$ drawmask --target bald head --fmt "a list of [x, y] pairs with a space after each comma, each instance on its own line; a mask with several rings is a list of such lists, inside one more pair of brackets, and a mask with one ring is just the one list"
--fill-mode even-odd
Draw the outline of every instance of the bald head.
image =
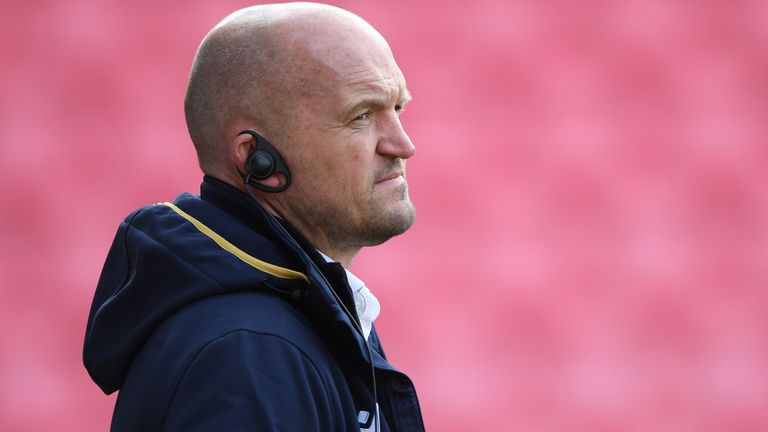
[[361, 18], [347, 11], [332, 6], [313, 3], [288, 3], [256, 6], [240, 10], [227, 17], [211, 30], [200, 45], [191, 70], [185, 101], [185, 113], [190, 136], [196, 148], [201, 169], [208, 174], [221, 174], [222, 170], [230, 169], [223, 149], [236, 133], [237, 125], [248, 125], [268, 137], [278, 136], [300, 104], [304, 95], [323, 91], [323, 75], [338, 73], [337, 69], [348, 72], [366, 49], [356, 45], [363, 38], [384, 49], [389, 50], [382, 36]]

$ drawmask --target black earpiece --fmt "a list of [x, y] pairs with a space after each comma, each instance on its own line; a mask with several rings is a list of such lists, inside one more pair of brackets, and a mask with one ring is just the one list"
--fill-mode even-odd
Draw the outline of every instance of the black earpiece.
[[[252, 130], [244, 130], [237, 135], [250, 134], [256, 142], [254, 150], [249, 154], [245, 164], [246, 174], [240, 173], [244, 178], [245, 186], [249, 185], [261, 191], [274, 193], [281, 192], [288, 188], [291, 183], [291, 175], [288, 168], [280, 154], [269, 142], [256, 132]], [[284, 183], [278, 187], [272, 187], [264, 185], [256, 181], [265, 179], [274, 174], [281, 174], [284, 178]]]

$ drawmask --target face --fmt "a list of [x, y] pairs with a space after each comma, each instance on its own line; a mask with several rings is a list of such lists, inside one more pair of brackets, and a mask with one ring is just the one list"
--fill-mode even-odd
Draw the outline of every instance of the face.
[[378, 244], [409, 229], [415, 217], [415, 210], [409, 198], [405, 171], [406, 161], [416, 150], [401, 126], [400, 117], [409, 98], [404, 78], [383, 39], [374, 39], [368, 44], [351, 44], [347, 47], [339, 47], [338, 40], [333, 46], [311, 52], [315, 58], [305, 73], [306, 81], [294, 115], [284, 126], [281, 138], [285, 143], [285, 155], [293, 175], [293, 184], [279, 199], [291, 218], [311, 240], [339, 247], [358, 247]]

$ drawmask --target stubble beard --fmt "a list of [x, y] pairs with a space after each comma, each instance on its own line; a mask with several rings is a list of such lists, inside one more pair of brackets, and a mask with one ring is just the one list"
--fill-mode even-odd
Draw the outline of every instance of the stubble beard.
[[[391, 238], [404, 233], [411, 227], [415, 219], [415, 208], [409, 198], [408, 193], [407, 186], [403, 185], [403, 189], [398, 201], [395, 205], [390, 205], [383, 208], [369, 208], [366, 219], [366, 223], [361, 225], [357, 237], [359, 246], [374, 246], [385, 242]], [[370, 207], [378, 207], [374, 205]]]
[[[313, 202], [303, 201], [299, 209], [307, 225], [306, 229], [310, 232], [303, 233], [318, 247], [323, 247], [327, 245], [316, 244], [321, 241], [326, 242], [332, 247], [361, 247], [378, 245], [408, 230], [415, 220], [415, 208], [409, 198], [407, 185], [403, 185], [395, 203], [371, 199], [366, 205], [360, 206], [352, 202], [347, 202], [339, 207], [327, 202]], [[361, 211], [352, 213], [355, 208]]]

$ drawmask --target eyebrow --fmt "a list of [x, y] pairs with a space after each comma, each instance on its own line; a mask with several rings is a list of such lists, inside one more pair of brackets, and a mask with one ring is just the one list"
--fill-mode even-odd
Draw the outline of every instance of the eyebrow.
[[[369, 106], [378, 108], [385, 107], [388, 101], [385, 101], [383, 98], [374, 96], [366, 96], [361, 100], [350, 107], [346, 112], [354, 112], [360, 109], [365, 106]], [[402, 107], [411, 100], [412, 100], [412, 96], [408, 89], [404, 88], [402, 95], [398, 100], [396, 104]]]

